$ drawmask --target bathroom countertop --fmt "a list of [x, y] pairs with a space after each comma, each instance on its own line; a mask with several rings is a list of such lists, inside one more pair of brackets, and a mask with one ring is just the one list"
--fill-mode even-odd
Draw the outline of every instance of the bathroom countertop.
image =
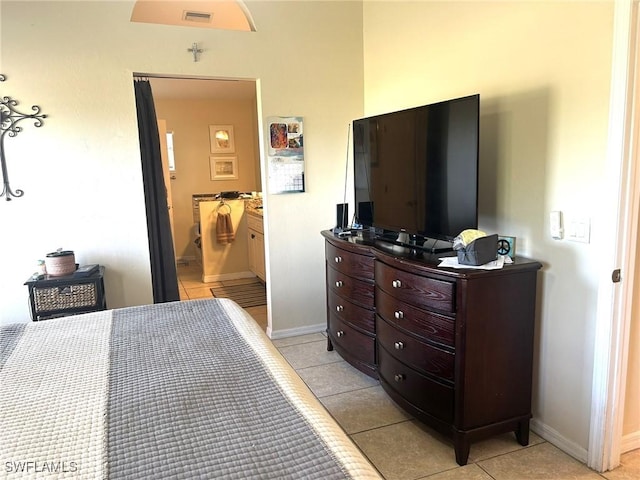
[[245, 204], [245, 213], [253, 215], [258, 217], [263, 218], [262, 199], [258, 197], [258, 199], [247, 200]]

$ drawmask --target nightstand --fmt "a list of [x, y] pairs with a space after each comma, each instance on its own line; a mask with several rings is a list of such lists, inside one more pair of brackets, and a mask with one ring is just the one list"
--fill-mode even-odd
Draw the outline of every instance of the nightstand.
[[104, 266], [100, 266], [93, 274], [86, 276], [80, 276], [76, 273], [65, 276], [55, 276], [46, 275], [38, 277], [32, 277], [25, 282], [29, 290], [29, 300], [32, 320], [35, 321], [83, 313], [97, 311], [106, 309], [106, 303], [104, 289]]

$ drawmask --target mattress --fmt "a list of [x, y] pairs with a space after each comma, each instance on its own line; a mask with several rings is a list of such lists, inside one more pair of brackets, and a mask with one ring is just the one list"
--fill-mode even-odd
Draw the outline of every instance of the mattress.
[[0, 478], [74, 478], [137, 479], [164, 478], [357, 479], [380, 478], [377, 472], [343, 432], [243, 308], [228, 299], [206, 299], [109, 310], [38, 322], [4, 326], [0, 333]]

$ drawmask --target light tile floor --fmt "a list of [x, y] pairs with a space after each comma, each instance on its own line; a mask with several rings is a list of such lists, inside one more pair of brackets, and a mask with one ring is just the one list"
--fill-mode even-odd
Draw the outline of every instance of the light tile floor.
[[337, 353], [326, 351], [327, 342], [324, 334], [318, 333], [297, 337], [274, 340], [274, 344], [340, 425], [386, 480], [424, 479], [437, 480], [596, 480], [600, 479], [619, 480], [640, 479], [640, 449], [622, 456], [622, 466], [611, 472], [599, 475], [532, 432], [530, 436], [530, 445], [524, 448], [517, 443], [513, 434], [502, 435], [485, 441], [472, 444], [468, 464], [463, 467], [457, 465], [452, 445], [445, 438], [409, 416], [388, 397], [377, 381], [363, 374], [344, 361]]
[[[220, 282], [203, 283], [201, 266], [195, 262], [187, 264], [178, 264], [177, 271], [180, 300], [190, 300], [202, 298], [212, 298], [211, 287], [220, 286]], [[267, 326], [267, 311], [266, 306], [260, 306], [246, 308], [247, 311], [266, 332]], [[254, 279], [239, 279], [241, 280], [225, 281], [226, 285], [234, 284], [249, 283], [254, 281]]]
[[[340, 425], [386, 480], [544, 480], [640, 480], [640, 450], [623, 454], [621, 466], [610, 472], [598, 474], [533, 433], [530, 437], [530, 446], [524, 447], [519, 445], [512, 434], [504, 435], [472, 444], [468, 464], [462, 467], [456, 464], [453, 449], [449, 441], [409, 416], [388, 397], [377, 381], [363, 374], [344, 361], [336, 352], [327, 352], [326, 336], [320, 333], [274, 340], [274, 344]], [[215, 285], [202, 283], [199, 265], [178, 265], [180, 296], [182, 300], [211, 297], [210, 288]], [[266, 306], [246, 309], [265, 330], [267, 322]]]

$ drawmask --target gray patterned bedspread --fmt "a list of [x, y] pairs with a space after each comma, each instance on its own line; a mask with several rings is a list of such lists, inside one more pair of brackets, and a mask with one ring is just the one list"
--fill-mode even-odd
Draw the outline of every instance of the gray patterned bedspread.
[[228, 299], [210, 299], [118, 309], [27, 324], [3, 326], [0, 337], [0, 478], [54, 478], [123, 479], [172, 478], [307, 479], [380, 478], [245, 311]]

